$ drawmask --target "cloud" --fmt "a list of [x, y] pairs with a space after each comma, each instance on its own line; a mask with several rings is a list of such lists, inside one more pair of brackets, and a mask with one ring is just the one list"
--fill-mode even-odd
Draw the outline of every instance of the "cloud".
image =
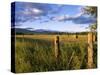
[[[14, 7], [13, 3], [11, 9], [12, 9], [11, 13], [12, 11], [11, 22], [13, 26], [15, 22], [16, 23], [17, 23], [16, 25], [20, 24], [21, 26], [21, 23], [28, 21], [33, 21], [40, 20], [44, 22], [42, 23], [46, 22], [53, 21], [57, 20], [55, 21], [72, 21], [74, 23], [78, 24], [82, 24], [91, 23], [95, 21], [95, 19], [89, 16], [87, 16], [83, 14], [83, 10], [81, 6], [79, 9], [79, 13], [73, 16], [67, 15], [67, 14], [59, 16], [53, 16], [56, 14], [60, 13], [60, 10], [63, 9], [63, 10], [66, 9], [71, 6], [67, 6], [67, 8], [66, 7], [66, 5], [49, 4], [39, 3], [22, 2], [16, 2], [15, 5], [16, 6], [14, 10]], [[48, 20], [44, 20], [44, 17], [48, 18], [46, 19]], [[74, 7], [75, 10], [75, 7], [74, 6], [71, 7], [73, 8]], [[51, 16], [48, 15], [53, 15]]]
[[[11, 21], [13, 25], [13, 22], [20, 23], [22, 23], [31, 20], [29, 21], [41, 20], [39, 19], [43, 16], [47, 16], [49, 12], [50, 14], [52, 10], [52, 6], [51, 8], [52, 5], [40, 3], [32, 3], [28, 2], [30, 3], [26, 2], [16, 2], [14, 5], [13, 3], [11, 9], [12, 9], [11, 13], [12, 11]], [[15, 9], [14, 7], [15, 4]]]
[[[24, 2], [16, 2], [15, 5], [16, 6], [14, 10], [14, 8], [14, 6], [13, 4], [11, 8], [13, 9], [11, 12], [12, 12], [12, 22], [21, 23], [28, 21], [32, 21], [39, 20], [43, 17], [46, 17], [50, 20], [51, 17], [48, 17], [49, 14], [54, 14], [59, 13], [59, 10], [64, 6], [62, 5], [52, 4], [48, 4], [44, 3], [46, 4], [42, 3], [38, 3]], [[14, 19], [15, 17], [15, 21]]]
[[33, 8], [32, 11], [34, 14], [41, 14], [43, 11], [36, 8]]
[[52, 20], [61, 21], [72, 21], [73, 23], [80, 24], [85, 24], [94, 23], [96, 20], [97, 19], [89, 15], [87, 15], [82, 12], [79, 13], [73, 16], [65, 15], [53, 17]]
[[[71, 21], [76, 24], [88, 24], [96, 22], [96, 18], [91, 16], [92, 15], [86, 14], [84, 13], [84, 9], [83, 8], [85, 7], [78, 7], [78, 13], [72, 16], [71, 16], [67, 14], [59, 16], [52, 17], [51, 19], [57, 21], [61, 22], [62, 21]], [[63, 6], [62, 5], [62, 7], [63, 7]]]
[[81, 12], [73, 16], [70, 16], [66, 14], [67, 15], [56, 16], [52, 18], [52, 20], [65, 21], [71, 20], [79, 17], [83, 15], [83, 12]]
[[74, 23], [79, 24], [90, 24], [96, 22], [96, 19], [92, 17], [89, 17], [82, 16], [78, 17], [72, 20]]
[[20, 14], [24, 16], [38, 16], [43, 14], [44, 13], [41, 9], [35, 8], [25, 8], [24, 10], [19, 13]]

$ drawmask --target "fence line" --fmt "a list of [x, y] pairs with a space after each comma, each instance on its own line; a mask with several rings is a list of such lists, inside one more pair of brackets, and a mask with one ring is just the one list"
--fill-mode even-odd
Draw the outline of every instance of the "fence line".
[[[87, 59], [87, 68], [93, 68], [93, 42], [95, 42], [95, 34], [94, 36], [92, 32], [89, 32], [88, 35], [87, 40], [88, 38], [88, 46], [87, 50], [88, 54]], [[60, 48], [60, 44], [59, 40], [60, 40], [59, 36], [56, 36], [55, 39], [54, 43], [55, 45], [55, 56], [56, 60], [60, 60], [59, 59], [61, 53]], [[78, 38], [77, 34], [75, 37], [76, 38]]]
[[[87, 59], [87, 68], [93, 68], [93, 42], [95, 42], [95, 38], [96, 39], [94, 34], [93, 36], [93, 32], [89, 32], [87, 36], [89, 37], [87, 37], [88, 41], [88, 46], [87, 50], [88, 54]], [[56, 57], [57, 62], [59, 62], [61, 54], [60, 47], [60, 37], [58, 36], [56, 36], [54, 40], [54, 44], [55, 50], [54, 49], [55, 55], [55, 59]], [[76, 40], [78, 37], [78, 35], [75, 35]], [[24, 41], [24, 33], [23, 35], [23, 43]]]

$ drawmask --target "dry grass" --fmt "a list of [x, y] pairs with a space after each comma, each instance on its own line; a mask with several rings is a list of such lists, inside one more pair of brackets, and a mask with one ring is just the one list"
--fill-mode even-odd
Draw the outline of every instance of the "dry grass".
[[[61, 53], [59, 62], [55, 61], [58, 59], [55, 59], [54, 44], [54, 38], [58, 35], [24, 35], [24, 37], [23, 39], [23, 35], [17, 35], [16, 38], [16, 72], [35, 72], [50, 71], [61, 70], [65, 70], [82, 69], [86, 69], [87, 67], [87, 35], [78, 35], [78, 38], [75, 37], [75, 35], [62, 35], [58, 36], [60, 37], [60, 47]], [[95, 50], [94, 59], [94, 67], [97, 67], [97, 56], [96, 56], [97, 47], [98, 46], [94, 45], [94, 52]]]

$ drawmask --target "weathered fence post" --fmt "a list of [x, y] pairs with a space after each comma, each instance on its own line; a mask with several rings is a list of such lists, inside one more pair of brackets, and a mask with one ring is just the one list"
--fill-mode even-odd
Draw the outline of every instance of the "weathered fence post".
[[94, 33], [93, 38], [93, 42], [97, 41], [96, 40], [96, 37]]
[[90, 32], [88, 34], [88, 68], [93, 68], [93, 34], [94, 33]]
[[73, 35], [76, 40], [78, 38], [78, 34], [76, 33]]
[[55, 56], [58, 61], [61, 51], [60, 53], [60, 47], [59, 36], [56, 36], [54, 43], [55, 43]]
[[77, 32], [75, 35], [76, 40], [78, 37]]
[[22, 38], [23, 40], [23, 44], [24, 42], [24, 34], [21, 35], [23, 36]]

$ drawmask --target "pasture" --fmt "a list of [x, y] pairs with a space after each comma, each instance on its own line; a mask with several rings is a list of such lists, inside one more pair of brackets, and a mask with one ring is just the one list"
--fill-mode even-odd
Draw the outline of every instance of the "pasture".
[[[16, 52], [15, 55], [15, 67], [16, 65], [15, 71], [20, 73], [23, 72], [36, 72], [49, 71], [66, 70], [72, 70], [81, 69], [85, 69], [89, 68], [87, 66], [87, 49], [88, 43], [87, 45], [88, 38], [87, 40], [87, 35], [77, 35], [77, 38], [76, 35], [59, 35], [59, 39], [60, 51], [59, 58], [58, 60], [55, 56], [55, 51], [54, 53], [55, 49], [55, 39], [57, 35], [16, 35], [15, 52]], [[96, 68], [97, 66], [97, 44], [93, 44], [93, 52], [94, 50], [93, 59], [93, 68]]]

